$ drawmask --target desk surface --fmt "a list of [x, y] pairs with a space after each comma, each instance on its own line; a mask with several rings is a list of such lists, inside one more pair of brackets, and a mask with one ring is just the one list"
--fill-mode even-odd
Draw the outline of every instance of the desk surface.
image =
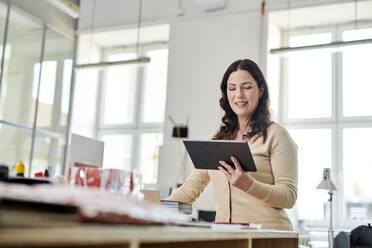
[[244, 248], [255, 247], [298, 247], [298, 233], [292, 232], [268, 230], [215, 230], [207, 228], [164, 226], [134, 226], [112, 225], [78, 225], [80, 226], [60, 227], [47, 227], [43, 228], [39, 227], [25, 228], [0, 228], [0, 247], [118, 247], [139, 248], [156, 247], [170, 248], [211, 247], [215, 248], [224, 247]]

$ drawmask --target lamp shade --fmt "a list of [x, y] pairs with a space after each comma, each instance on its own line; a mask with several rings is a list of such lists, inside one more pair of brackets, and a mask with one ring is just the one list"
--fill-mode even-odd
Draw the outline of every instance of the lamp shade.
[[323, 171], [323, 176], [322, 180], [317, 187], [317, 189], [322, 189], [332, 191], [336, 191], [337, 189], [336, 185], [333, 183], [330, 177], [330, 168], [324, 168]]

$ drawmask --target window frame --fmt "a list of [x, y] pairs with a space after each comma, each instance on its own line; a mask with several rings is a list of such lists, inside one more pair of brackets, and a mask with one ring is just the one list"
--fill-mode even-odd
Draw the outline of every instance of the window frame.
[[[343, 178], [343, 157], [342, 153], [343, 145], [343, 130], [346, 128], [372, 128], [372, 116], [357, 116], [347, 117], [343, 116], [343, 85], [342, 78], [342, 51], [338, 51], [331, 54], [332, 58], [332, 72], [331, 92], [332, 96], [331, 105], [331, 116], [327, 118], [288, 119], [288, 98], [289, 94], [288, 81], [288, 58], [284, 57], [280, 58], [280, 72], [279, 87], [278, 120], [282, 123], [289, 129], [307, 129], [330, 128], [332, 133], [332, 174], [335, 184], [338, 185], [338, 191], [336, 191], [333, 203], [333, 213], [334, 227], [337, 229], [349, 229], [358, 225], [364, 224], [365, 221], [372, 221], [372, 218], [365, 220], [353, 220], [344, 218], [344, 201]], [[316, 27], [311, 27], [287, 31], [282, 31], [282, 45], [287, 45], [289, 37], [301, 35], [331, 32], [333, 41], [342, 41], [342, 32], [355, 29], [356, 24], [348, 24], [346, 25], [335, 25]], [[329, 226], [329, 220], [305, 220], [307, 225], [312, 228], [323, 228]], [[372, 28], [372, 23], [364, 23], [358, 26], [359, 29]], [[319, 182], [322, 176], [319, 175]]]

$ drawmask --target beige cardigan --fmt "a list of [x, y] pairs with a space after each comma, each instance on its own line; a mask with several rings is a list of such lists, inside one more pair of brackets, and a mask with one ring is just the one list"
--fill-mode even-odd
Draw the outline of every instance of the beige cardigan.
[[229, 184], [228, 180], [223, 173], [218, 170], [201, 170], [197, 169], [187, 178], [182, 186], [166, 199], [191, 203], [195, 201], [203, 191], [210, 181], [212, 181], [216, 211], [216, 221], [221, 222], [242, 222], [262, 224], [263, 228], [286, 230], [291, 230], [292, 226], [283, 208], [292, 208], [296, 201], [297, 197], [297, 146], [291, 138], [285, 128], [276, 123], [272, 123], [267, 130], [267, 138], [264, 144], [262, 136], [250, 139], [248, 142], [256, 164], [257, 172], [248, 172], [254, 179], [251, 189], [245, 192]]

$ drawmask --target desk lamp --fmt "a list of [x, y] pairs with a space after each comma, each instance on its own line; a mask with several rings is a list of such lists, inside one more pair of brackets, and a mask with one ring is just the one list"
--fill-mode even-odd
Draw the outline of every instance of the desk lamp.
[[328, 201], [330, 202], [330, 220], [328, 234], [328, 238], [329, 248], [333, 248], [333, 242], [334, 236], [332, 220], [332, 209], [333, 191], [337, 191], [337, 187], [336, 186], [332, 181], [330, 177], [330, 168], [324, 168], [323, 171], [323, 176], [322, 180], [319, 184], [316, 189], [319, 189], [328, 190], [329, 197]]

